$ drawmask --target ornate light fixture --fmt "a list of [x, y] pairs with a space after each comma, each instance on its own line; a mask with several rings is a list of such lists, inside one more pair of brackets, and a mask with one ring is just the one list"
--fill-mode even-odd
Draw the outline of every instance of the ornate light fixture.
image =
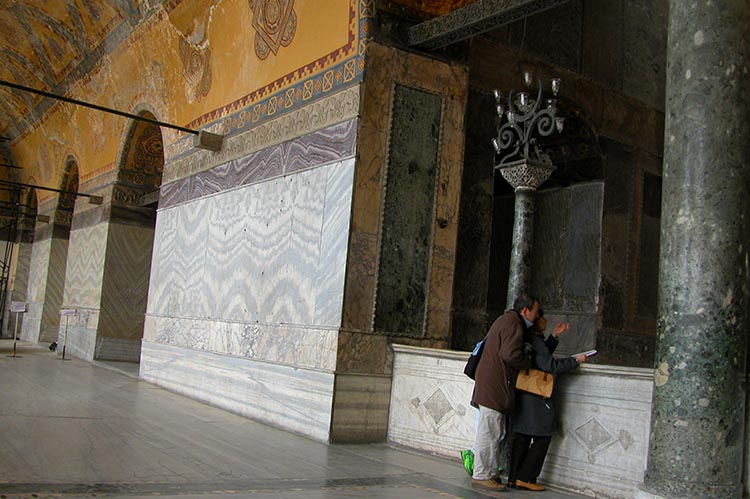
[[514, 188], [524, 187], [535, 189], [547, 179], [554, 168], [548, 154], [540, 148], [538, 139], [563, 130], [564, 118], [557, 116], [557, 98], [562, 80], [554, 77], [550, 82], [551, 98], [543, 99], [541, 80], [537, 80], [537, 93], [535, 98], [527, 91], [533, 86], [533, 75], [527, 70], [523, 75], [526, 91], [516, 92], [510, 90], [507, 101], [507, 109], [503, 104], [503, 96], [500, 90], [494, 90], [496, 110], [499, 119], [496, 137], [492, 139], [492, 144], [497, 154], [504, 154], [495, 167]]
[[[557, 98], [561, 82], [560, 78], [553, 78], [550, 83], [552, 97], [542, 100], [542, 82], [537, 79], [537, 91], [535, 99], [526, 91], [516, 93], [511, 90], [508, 96], [507, 110], [503, 104], [503, 96], [499, 90], [494, 90], [495, 102], [495, 109], [499, 118], [496, 137], [491, 140], [497, 155], [502, 155], [500, 161], [494, 167], [515, 190], [514, 222], [508, 284], [507, 301], [508, 308], [512, 307], [513, 301], [521, 291], [528, 290], [531, 283], [531, 254], [533, 242], [534, 208], [534, 191], [548, 179], [554, 169], [550, 156], [540, 148], [538, 139], [562, 131], [564, 119], [557, 116]], [[531, 72], [526, 71], [523, 75], [526, 89], [530, 89], [534, 83]]]

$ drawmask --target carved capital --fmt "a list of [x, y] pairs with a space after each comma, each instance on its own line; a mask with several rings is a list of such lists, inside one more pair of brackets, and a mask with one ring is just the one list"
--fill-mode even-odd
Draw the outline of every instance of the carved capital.
[[528, 160], [520, 160], [498, 169], [505, 180], [516, 190], [521, 189], [530, 189], [535, 190], [540, 186], [548, 179], [555, 168], [554, 166]]

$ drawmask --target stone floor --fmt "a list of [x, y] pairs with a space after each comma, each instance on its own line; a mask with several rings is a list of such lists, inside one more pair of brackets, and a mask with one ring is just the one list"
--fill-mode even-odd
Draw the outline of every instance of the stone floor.
[[208, 499], [429, 498], [482, 498], [486, 497], [567, 499], [582, 497], [553, 489], [541, 493], [513, 491], [491, 495], [472, 490], [469, 479], [458, 460], [447, 460], [383, 444], [357, 445], [328, 445], [264, 425], [184, 397], [139, 380], [136, 364], [89, 362], [73, 359], [66, 360], [42, 346], [17, 343], [13, 358], [13, 340], [0, 340], [0, 379], [4, 380], [0, 409], [0, 498], [127, 498]]

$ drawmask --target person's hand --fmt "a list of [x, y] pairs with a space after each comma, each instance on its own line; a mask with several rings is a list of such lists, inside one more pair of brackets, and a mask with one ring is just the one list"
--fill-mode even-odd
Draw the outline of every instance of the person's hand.
[[570, 329], [570, 327], [569, 323], [558, 323], [555, 327], [552, 334], [556, 338]]
[[576, 355], [575, 358], [579, 364], [586, 362], [587, 358], [587, 356], [583, 354], [578, 354], [580, 355]]

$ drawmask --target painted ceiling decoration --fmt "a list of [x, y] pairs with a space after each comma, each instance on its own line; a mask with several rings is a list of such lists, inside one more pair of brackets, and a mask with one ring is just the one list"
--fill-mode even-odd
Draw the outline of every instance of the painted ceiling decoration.
[[255, 39], [255, 51], [258, 58], [262, 60], [267, 58], [271, 51], [275, 56], [281, 46], [286, 47], [290, 45], [295, 35], [297, 22], [296, 14], [294, 10], [294, 0], [248, 0], [254, 13], [252, 25], [256, 32]]
[[200, 102], [203, 97], [207, 96], [210, 90], [212, 81], [212, 76], [210, 62], [211, 51], [209, 47], [201, 48], [195, 46], [183, 38], [180, 38], [180, 55], [183, 66], [183, 74], [187, 83], [187, 92], [189, 101], [196, 101]]
[[[142, 15], [139, 9], [140, 2], [128, 0], [13, 0], [0, 2], [0, 80], [6, 81], [49, 92], [65, 94], [68, 88], [97, 64], [102, 56], [104, 47], [116, 45], [127, 35], [130, 26], [137, 25]], [[17, 91], [0, 86], [0, 135], [14, 137], [39, 118], [55, 102], [32, 94]]]

